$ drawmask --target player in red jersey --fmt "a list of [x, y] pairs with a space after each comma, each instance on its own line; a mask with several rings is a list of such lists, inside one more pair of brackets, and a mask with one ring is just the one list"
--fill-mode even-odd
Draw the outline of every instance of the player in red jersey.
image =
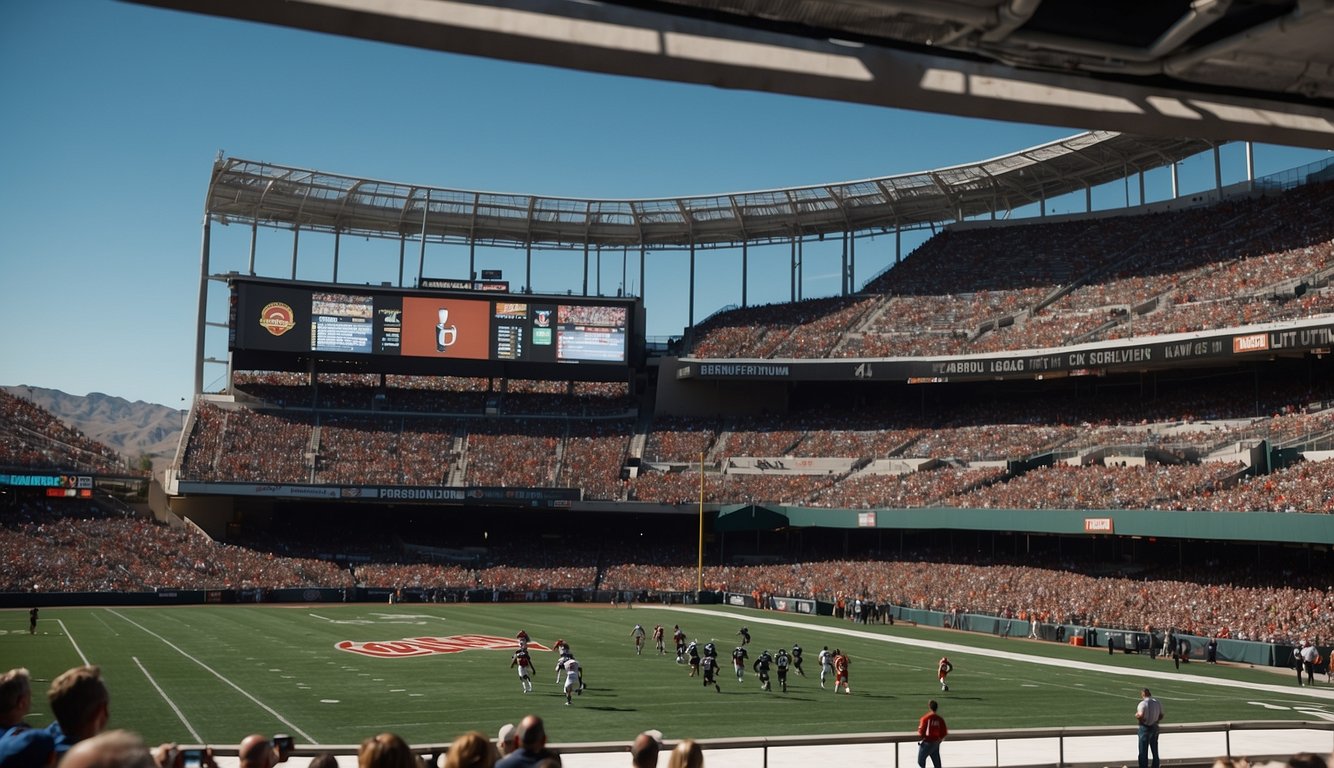
[[664, 627], [660, 624], [656, 624], [653, 630], [653, 637], [659, 655], [665, 655], [665, 639], [664, 641], [665, 632]]
[[846, 693], [851, 694], [849, 678], [850, 659], [842, 653], [840, 649], [835, 649], [833, 663], [835, 675], [834, 693], [838, 692], [840, 685], [844, 687]]
[[941, 685], [941, 691], [948, 691], [949, 687], [946, 682], [946, 678], [953, 669], [953, 666], [947, 657], [942, 657], [938, 664], [938, 679]]

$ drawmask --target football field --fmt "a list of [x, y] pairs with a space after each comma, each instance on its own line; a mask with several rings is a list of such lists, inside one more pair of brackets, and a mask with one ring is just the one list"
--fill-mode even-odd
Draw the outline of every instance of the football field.
[[[620, 607], [534, 603], [490, 605], [308, 605], [43, 608], [37, 634], [27, 634], [27, 610], [0, 610], [0, 668], [27, 666], [34, 676], [33, 725], [51, 721], [44, 694], [50, 680], [66, 668], [86, 662], [100, 665], [111, 692], [111, 726], [138, 730], [150, 744], [167, 741], [234, 745], [246, 732], [290, 733], [300, 745], [351, 744], [380, 731], [395, 731], [414, 744], [447, 742], [470, 728], [494, 735], [498, 727], [531, 712], [544, 716], [552, 742], [626, 741], [642, 729], [657, 728], [670, 739], [907, 731], [913, 729], [929, 698], [938, 698], [953, 730], [1131, 724], [1140, 687], [1151, 687], [1173, 723], [1239, 720], [1334, 720], [1334, 688], [1298, 688], [1291, 673], [1193, 662], [1176, 671], [1169, 660], [1033, 641], [909, 626], [863, 626], [833, 619], [720, 607]], [[788, 692], [760, 690], [753, 671], [737, 682], [730, 657], [742, 625], [751, 629], [751, 660], [762, 650], [803, 645], [806, 677], [791, 673]], [[650, 633], [656, 623], [680, 627], [702, 645], [712, 639], [719, 648], [721, 694], [687, 675], [688, 668], [654, 650]], [[586, 671], [587, 690], [566, 707], [550, 649], [558, 637], [567, 640]], [[850, 655], [853, 696], [820, 688], [816, 656], [824, 645]], [[514, 636], [521, 628], [531, 634], [536, 675], [534, 693], [525, 694], [510, 663]], [[955, 663], [948, 692], [941, 692], [934, 671], [942, 653]], [[643, 655], [634, 654], [631, 630], [639, 622], [650, 634]]]

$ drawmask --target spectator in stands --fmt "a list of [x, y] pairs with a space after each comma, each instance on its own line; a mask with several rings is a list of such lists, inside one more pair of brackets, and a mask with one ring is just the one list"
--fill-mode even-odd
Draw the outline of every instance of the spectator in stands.
[[60, 762], [61, 768], [176, 768], [171, 765], [158, 765], [150, 751], [138, 735], [125, 730], [113, 730], [82, 740], [71, 748]]
[[523, 717], [518, 727], [516, 735], [520, 748], [496, 763], [496, 768], [532, 768], [545, 760], [558, 757], [546, 748], [547, 737], [542, 719], [534, 714]]
[[0, 736], [0, 765], [4, 768], [49, 768], [55, 764], [56, 756], [54, 749], [54, 739], [46, 730], [20, 727], [10, 729]]
[[0, 734], [18, 726], [24, 726], [24, 719], [31, 709], [31, 675], [26, 668], [19, 667], [7, 671], [0, 676]]
[[420, 768], [420, 762], [407, 743], [399, 735], [386, 732], [367, 738], [361, 743], [358, 754], [358, 768]]
[[48, 692], [48, 700], [53, 714], [56, 719], [47, 729], [55, 741], [55, 749], [58, 756], [62, 756], [77, 743], [102, 732], [109, 717], [109, 691], [101, 678], [99, 666], [88, 665], [73, 668], [61, 674], [52, 682]]
[[646, 731], [639, 734], [631, 745], [632, 768], [656, 768], [661, 747], [661, 734], [657, 731]]
[[450, 746], [444, 758], [441, 768], [492, 768], [499, 757], [496, 747], [481, 732], [471, 731], [456, 738]]
[[517, 727], [512, 723], [505, 723], [499, 730], [496, 742], [499, 755], [502, 758], [508, 755], [518, 747], [517, 738]]
[[668, 764], [668, 768], [703, 768], [704, 762], [702, 748], [693, 740], [687, 739], [677, 744], [671, 753]]
[[238, 750], [238, 755], [240, 768], [270, 768], [285, 760], [286, 756], [282, 755], [272, 740], [262, 734], [251, 734], [243, 739]]

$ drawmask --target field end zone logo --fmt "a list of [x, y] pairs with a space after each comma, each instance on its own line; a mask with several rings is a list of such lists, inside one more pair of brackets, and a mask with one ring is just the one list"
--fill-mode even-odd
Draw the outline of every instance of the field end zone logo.
[[271, 302], [262, 309], [259, 324], [274, 336], [280, 336], [295, 327], [294, 313], [291, 307], [285, 303], [279, 302]]
[[[513, 650], [519, 648], [517, 639], [483, 635], [457, 635], [446, 637], [428, 637], [406, 638], [396, 641], [379, 641], [359, 642], [347, 640], [336, 643], [335, 648], [345, 651], [380, 658], [407, 658], [443, 654], [457, 653], [469, 650]], [[547, 651], [551, 649], [530, 641], [528, 650]]]

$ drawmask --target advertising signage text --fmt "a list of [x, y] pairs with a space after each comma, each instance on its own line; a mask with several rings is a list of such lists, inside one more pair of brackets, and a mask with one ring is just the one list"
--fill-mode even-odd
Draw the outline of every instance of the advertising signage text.
[[877, 380], [916, 383], [938, 383], [986, 379], [1068, 377], [1098, 375], [1118, 371], [1168, 367], [1181, 363], [1214, 363], [1285, 352], [1327, 349], [1334, 345], [1334, 324], [1314, 322], [1307, 325], [1274, 329], [1240, 332], [1236, 329], [1138, 344], [1111, 344], [1090, 348], [962, 356], [950, 358], [911, 358], [824, 360], [682, 360], [676, 373], [677, 379], [830, 381]]

